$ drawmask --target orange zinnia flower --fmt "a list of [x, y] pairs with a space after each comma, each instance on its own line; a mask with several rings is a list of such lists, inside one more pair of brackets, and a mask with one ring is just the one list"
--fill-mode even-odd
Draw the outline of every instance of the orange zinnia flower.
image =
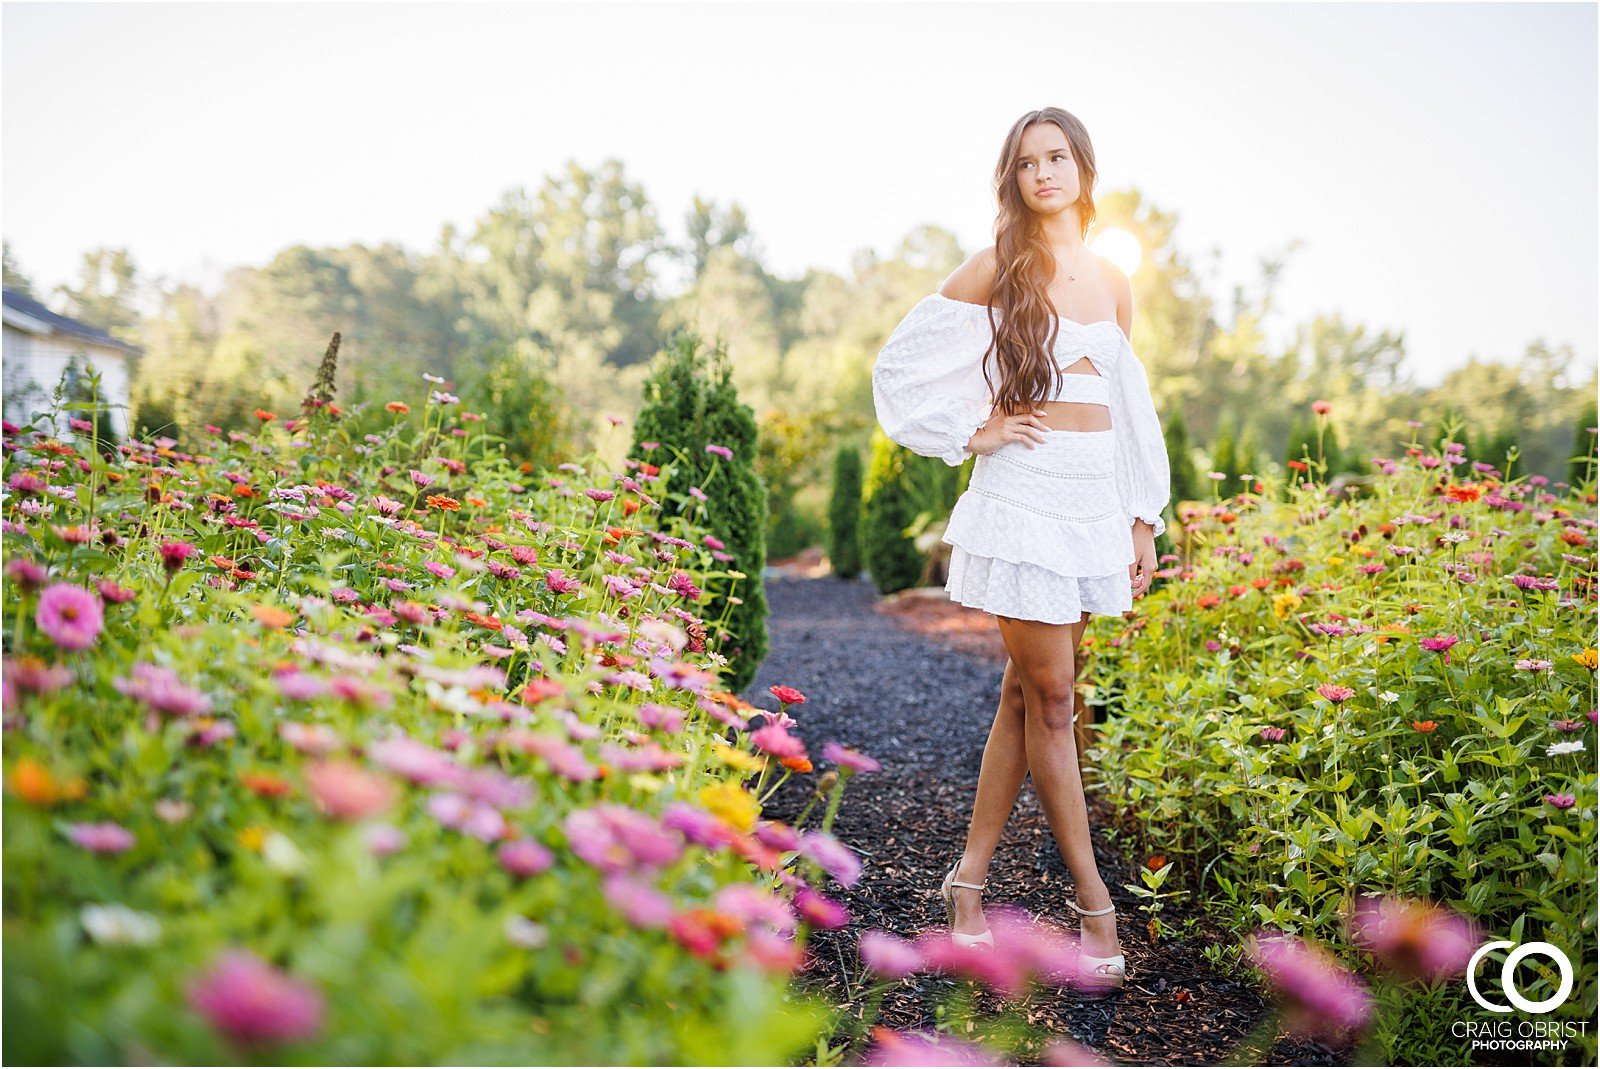
[[1437, 723], [1431, 720], [1413, 721], [1411, 726], [1416, 730], [1423, 733], [1429, 733], [1433, 731], [1438, 727]]
[[257, 407], [254, 412], [255, 417], [264, 423], [277, 419], [275, 414]]
[[446, 495], [435, 495], [429, 495], [426, 499], [427, 506], [445, 511], [459, 511], [460, 503]]
[[410, 408], [408, 404], [398, 401], [391, 401], [384, 406], [388, 411], [396, 413], [405, 414], [410, 412]]

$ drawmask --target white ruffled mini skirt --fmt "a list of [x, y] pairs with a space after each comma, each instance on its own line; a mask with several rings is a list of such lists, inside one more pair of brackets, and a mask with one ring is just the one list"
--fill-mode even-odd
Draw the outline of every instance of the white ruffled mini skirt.
[[1043, 444], [1008, 443], [991, 453], [977, 455], [970, 483], [955, 505], [941, 540], [953, 546], [945, 589], [954, 601], [996, 615], [1054, 623], [1077, 623], [1087, 613], [1119, 617], [1133, 607], [1128, 567], [1136, 559], [1131, 530], [1123, 510], [1114, 475], [1114, 431], [1051, 430]]

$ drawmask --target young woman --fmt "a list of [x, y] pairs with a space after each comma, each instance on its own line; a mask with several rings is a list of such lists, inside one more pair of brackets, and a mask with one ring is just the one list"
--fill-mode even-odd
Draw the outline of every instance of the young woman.
[[978, 894], [1025, 775], [1030, 774], [1077, 890], [1067, 905], [1082, 916], [1082, 963], [1102, 992], [1120, 987], [1127, 972], [1109, 893], [1095, 865], [1073, 729], [1076, 649], [1091, 614], [1122, 616], [1151, 581], [1171, 483], [1164, 441], [1142, 364], [1131, 347], [1132, 297], [1127, 275], [1089, 250], [1083, 239], [1093, 218], [1094, 152], [1082, 122], [1057, 107], [1024, 114], [1008, 133], [995, 174], [998, 213], [995, 245], [974, 255], [907, 313], [880, 353], [872, 375], [877, 416], [887, 436], [914, 452], [958, 465], [971, 453], [977, 457], [968, 488], [957, 502], [943, 537], [952, 547], [947, 588], [953, 599], [995, 615], [1008, 654], [999, 703], [985, 749], [965, 850], [941, 885], [954, 941], [964, 946], [994, 946]]

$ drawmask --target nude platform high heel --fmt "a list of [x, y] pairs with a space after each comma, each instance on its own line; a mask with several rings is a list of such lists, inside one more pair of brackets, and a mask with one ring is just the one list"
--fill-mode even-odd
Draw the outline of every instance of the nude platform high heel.
[[[1098, 957], [1079, 953], [1080, 969], [1091, 987], [1091, 997], [1105, 997], [1123, 988], [1127, 973], [1125, 955], [1121, 953], [1111, 957]], [[1115, 903], [1101, 910], [1084, 910], [1073, 899], [1067, 899], [1067, 906], [1081, 916], [1101, 916], [1116, 912]]]
[[956, 921], [953, 887], [963, 887], [982, 891], [987, 883], [976, 884], [954, 880], [960, 862], [959, 858], [946, 875], [941, 885], [941, 893], [947, 913], [952, 942], [959, 947], [976, 947], [981, 946], [994, 949], [994, 941], [992, 931], [987, 929], [976, 936], [956, 932], [954, 928]]

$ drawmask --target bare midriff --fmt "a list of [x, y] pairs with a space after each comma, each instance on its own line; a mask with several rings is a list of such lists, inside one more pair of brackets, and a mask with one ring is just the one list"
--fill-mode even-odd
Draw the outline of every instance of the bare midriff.
[[[1112, 424], [1109, 409], [1103, 404], [1065, 401], [1045, 401], [1038, 406], [1045, 414], [1040, 420], [1052, 430], [1088, 431], [1111, 430]], [[1088, 357], [1083, 357], [1064, 369], [1064, 374], [1098, 374]]]

